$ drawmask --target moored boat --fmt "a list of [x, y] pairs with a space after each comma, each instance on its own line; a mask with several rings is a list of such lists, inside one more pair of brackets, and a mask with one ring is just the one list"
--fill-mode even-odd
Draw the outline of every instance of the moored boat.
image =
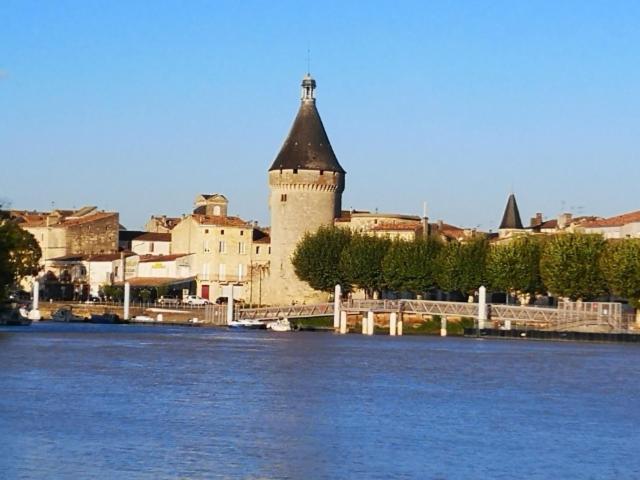
[[2, 308], [0, 311], [0, 325], [13, 326], [24, 326], [32, 324], [32, 320], [26, 316], [20, 311], [23, 309], [13, 308]]
[[71, 307], [61, 307], [55, 312], [51, 315], [51, 320], [55, 322], [83, 322], [87, 321], [87, 319], [74, 314]]
[[230, 328], [253, 329], [266, 329], [266, 324], [258, 320], [239, 320], [235, 321], [228, 322], [227, 326]]
[[130, 323], [126, 320], [122, 320], [117, 314], [109, 313], [105, 313], [101, 314], [91, 314], [90, 323], [105, 324], [113, 324]]
[[287, 332], [292, 330], [291, 324], [287, 318], [283, 318], [276, 321], [267, 323], [266, 328], [276, 332]]

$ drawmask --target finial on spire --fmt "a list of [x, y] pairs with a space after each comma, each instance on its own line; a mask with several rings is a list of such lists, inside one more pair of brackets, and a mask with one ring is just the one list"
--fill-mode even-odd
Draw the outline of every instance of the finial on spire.
[[316, 87], [316, 81], [312, 78], [310, 74], [304, 76], [301, 84], [302, 88], [302, 93], [301, 98], [303, 102], [315, 102], [314, 91]]

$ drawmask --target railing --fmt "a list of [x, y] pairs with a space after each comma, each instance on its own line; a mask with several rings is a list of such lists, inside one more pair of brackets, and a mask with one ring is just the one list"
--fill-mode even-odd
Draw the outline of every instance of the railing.
[[205, 314], [204, 321], [211, 324], [216, 325], [227, 325], [227, 313], [225, 305], [220, 305], [214, 304], [212, 305], [207, 305], [204, 310]]
[[298, 305], [267, 307], [257, 308], [237, 309], [235, 317], [240, 320], [274, 320], [280, 318], [297, 318], [308, 317], [329, 316], [334, 314], [334, 303], [324, 303], [322, 304]]
[[354, 311], [361, 312], [370, 310], [380, 312], [400, 312], [426, 314], [445, 316], [465, 316], [476, 317], [478, 314], [478, 304], [459, 302], [429, 301], [425, 300], [350, 300], [343, 303], [343, 309], [347, 311]]

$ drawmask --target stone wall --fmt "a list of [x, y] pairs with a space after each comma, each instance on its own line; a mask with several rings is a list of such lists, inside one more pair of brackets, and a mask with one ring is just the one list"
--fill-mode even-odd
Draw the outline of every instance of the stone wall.
[[312, 290], [308, 285], [297, 278], [291, 261], [291, 257], [298, 243], [305, 233], [315, 231], [322, 225], [332, 225], [341, 210], [341, 196], [344, 189], [344, 175], [336, 172], [324, 172], [309, 170], [275, 170], [269, 172], [271, 224], [271, 253], [270, 272], [266, 284], [264, 303], [273, 304], [312, 303], [328, 301], [328, 293]]

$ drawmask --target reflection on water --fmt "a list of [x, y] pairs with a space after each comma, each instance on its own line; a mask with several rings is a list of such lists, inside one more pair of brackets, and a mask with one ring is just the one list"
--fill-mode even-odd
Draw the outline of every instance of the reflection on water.
[[636, 346], [430, 338], [341, 336], [313, 333], [286, 334], [128, 325], [35, 324], [30, 327], [0, 330], [0, 439], [4, 448], [0, 461], [1, 478], [289, 478], [293, 479], [386, 478], [640, 478], [640, 460], [636, 452], [640, 442], [640, 349]]

